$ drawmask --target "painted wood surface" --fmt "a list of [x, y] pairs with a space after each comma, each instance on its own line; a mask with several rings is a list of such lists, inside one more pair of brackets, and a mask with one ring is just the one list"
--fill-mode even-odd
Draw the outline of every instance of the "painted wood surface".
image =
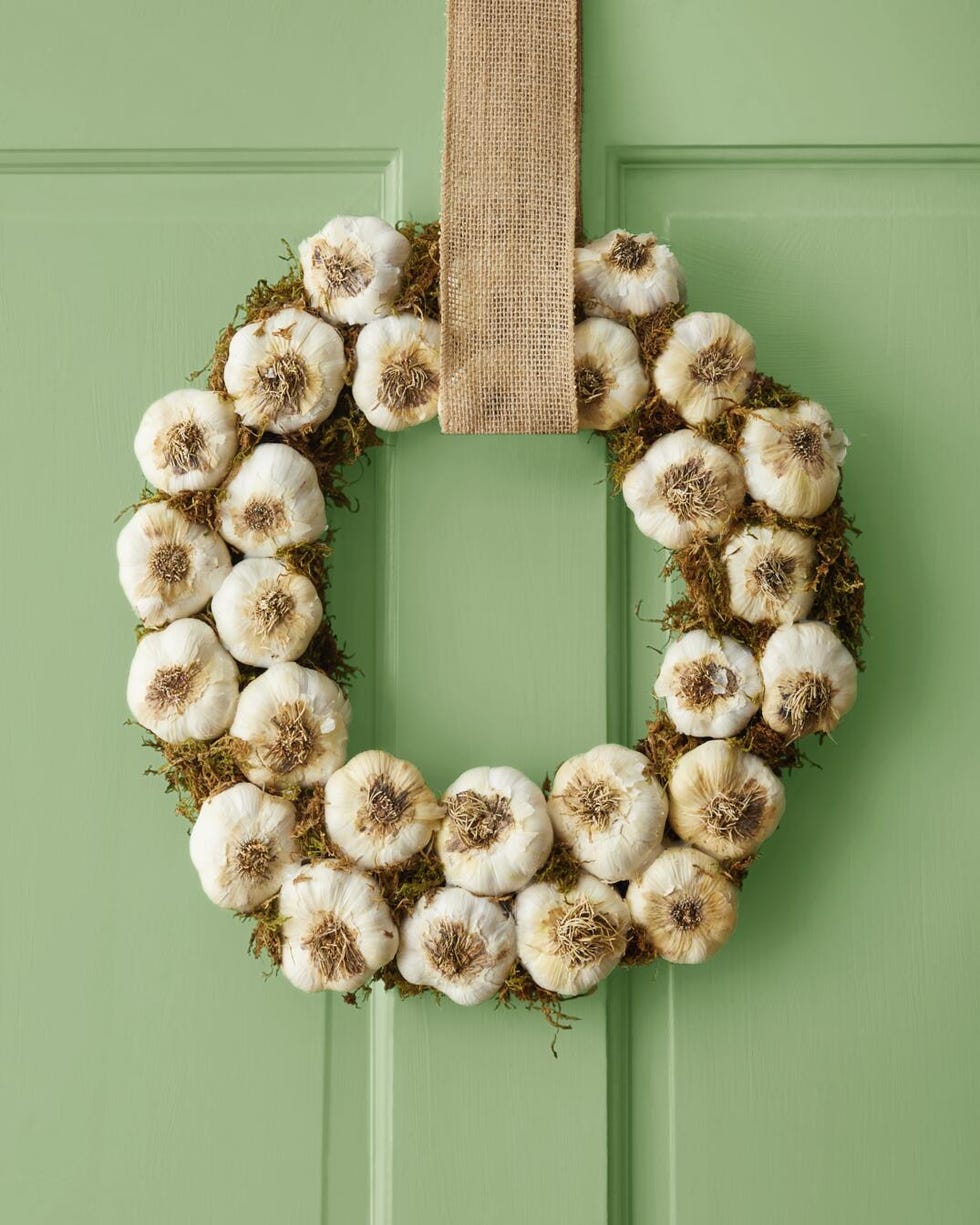
[[[549, 1031], [532, 1015], [375, 999], [359, 1011], [267, 981], [244, 954], [246, 931], [199, 894], [183, 833], [124, 714], [132, 620], [115, 585], [112, 518], [139, 490], [130, 439], [142, 408], [200, 364], [230, 308], [257, 275], [275, 276], [279, 237], [297, 240], [338, 210], [430, 218], [438, 201], [443, 19], [442, 0], [307, 3], [264, 9], [97, 0], [82, 11], [58, 0], [12, 14], [0, 50], [0, 307], [4, 378], [2, 656], [5, 886], [0, 894], [3, 1216], [26, 1222], [411, 1225], [432, 1219], [614, 1225], [965, 1223], [977, 1219], [977, 771], [972, 729], [978, 668], [975, 457], [980, 183], [977, 9], [965, 0], [825, 3], [586, 0], [584, 203], [589, 230], [620, 223], [668, 235], [687, 268], [693, 307], [729, 311], [757, 337], [763, 368], [828, 404], [852, 439], [845, 496], [865, 529], [857, 550], [870, 584], [868, 671], [859, 705], [806, 773], [789, 781], [787, 818], [750, 877], [734, 942], [705, 968], [622, 973], [586, 1002], [552, 1059]], [[403, 437], [359, 478], [360, 512], [339, 525], [337, 614], [366, 674], [354, 691], [356, 748], [378, 743], [416, 760], [437, 787], [471, 764], [505, 760], [540, 778], [565, 756], [607, 738], [629, 741], [642, 728], [662, 640], [650, 622], [666, 598], [658, 556], [605, 493], [602, 447], [590, 439], [443, 439], [434, 427]]]

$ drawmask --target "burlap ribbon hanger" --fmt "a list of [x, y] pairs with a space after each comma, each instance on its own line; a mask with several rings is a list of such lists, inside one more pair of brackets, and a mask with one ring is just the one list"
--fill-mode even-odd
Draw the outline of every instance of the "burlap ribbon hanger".
[[441, 279], [442, 347], [441, 424], [445, 433], [571, 433], [577, 428], [573, 351], [573, 280], [579, 192], [580, 24], [578, 0], [448, 0], [448, 30], [441, 216]]

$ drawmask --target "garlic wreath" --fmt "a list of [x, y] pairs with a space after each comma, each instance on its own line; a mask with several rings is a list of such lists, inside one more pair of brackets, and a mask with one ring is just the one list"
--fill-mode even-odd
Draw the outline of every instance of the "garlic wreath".
[[250, 666], [269, 667], [275, 662], [295, 660], [305, 651], [323, 618], [323, 607], [315, 586], [308, 577], [291, 570], [276, 558], [257, 557], [244, 559], [232, 568], [213, 598], [211, 610], [220, 639], [235, 659]]
[[133, 609], [146, 626], [157, 627], [201, 611], [231, 571], [231, 560], [226, 545], [216, 533], [192, 521], [162, 500], [141, 505], [116, 539], [119, 581]]
[[514, 905], [518, 952], [521, 961], [535, 982], [544, 989], [567, 997], [589, 992], [616, 967], [624, 955], [630, 921], [628, 906], [616, 890], [587, 873], [583, 873], [571, 888], [563, 890], [550, 883], [540, 882], [520, 891]]
[[495, 902], [457, 887], [445, 887], [423, 896], [401, 926], [397, 963], [399, 971], [408, 983], [435, 988], [459, 1005], [475, 1005], [490, 999], [500, 990], [514, 965], [517, 953], [515, 921]]
[[225, 385], [234, 400], [235, 411], [245, 424], [256, 430], [270, 430], [281, 435], [308, 429], [326, 419], [332, 413], [344, 383], [346, 363], [343, 340], [337, 330], [314, 315], [294, 308], [284, 308], [266, 319], [240, 327], [232, 337], [223, 374]]
[[720, 313], [695, 312], [681, 318], [674, 326], [670, 338], [655, 363], [653, 374], [655, 386], [661, 397], [690, 425], [701, 425], [714, 421], [732, 404], [739, 404], [745, 399], [755, 368], [755, 344], [749, 333], [728, 316]]
[[628, 879], [640, 872], [659, 850], [667, 814], [667, 795], [652, 774], [650, 760], [637, 751], [608, 743], [566, 760], [557, 770], [548, 801], [548, 810], [558, 839], [569, 846], [576, 859], [597, 879], [610, 883]]
[[454, 781], [442, 796], [446, 817], [436, 835], [436, 848], [442, 862], [447, 883], [460, 886], [476, 894], [491, 896], [505, 896], [523, 888], [543, 865], [552, 849], [553, 832], [543, 793], [530, 779], [512, 767], [477, 767], [467, 771]]
[[163, 397], [146, 409], [135, 437], [134, 448], [137, 459], [148, 481], [159, 490], [170, 493], [208, 489], [219, 485], [227, 474], [237, 449], [238, 441], [235, 414], [229, 402], [213, 392], [196, 389], [181, 389]]
[[298, 251], [307, 295], [315, 310], [333, 324], [366, 324], [388, 313], [401, 288], [402, 270], [410, 252], [409, 240], [378, 217], [339, 216], [327, 222], [319, 232], [301, 243]]
[[440, 383], [440, 328], [438, 323], [410, 314], [397, 314], [368, 323], [359, 334], [356, 347], [357, 361], [352, 390], [355, 401], [369, 421], [379, 429], [397, 431], [432, 420], [438, 412]]
[[344, 869], [325, 860], [292, 869], [286, 878], [280, 894], [279, 913], [282, 920], [282, 972], [289, 982], [307, 992], [326, 990], [349, 993], [364, 985], [376, 971], [393, 959], [398, 947], [398, 929], [376, 882], [360, 871]]
[[579, 427], [605, 431], [615, 428], [642, 402], [650, 387], [640, 361], [639, 348], [635, 335], [630, 329], [603, 318], [590, 318], [576, 325], [574, 332], [575, 380]]
[[840, 479], [840, 466], [844, 460], [850, 440], [835, 427], [826, 409], [812, 401], [800, 401], [788, 410], [772, 408], [757, 410], [750, 415], [743, 428], [740, 444], [749, 495], [789, 518], [813, 518], [828, 509], [835, 497]]
[[368, 750], [353, 757], [328, 778], [325, 791], [325, 813], [326, 829], [333, 843], [349, 858], [361, 867], [370, 869], [387, 868], [404, 863], [426, 846], [443, 816], [442, 809], [415, 766], [380, 750]]
[[223, 498], [219, 503], [221, 535], [232, 545], [247, 556], [271, 556], [285, 546], [315, 541], [326, 528], [325, 502], [314, 465], [291, 446], [280, 443], [263, 443], [247, 455], [226, 485]]
[[737, 923], [738, 890], [713, 857], [691, 846], [669, 846], [628, 889], [626, 899], [634, 925], [660, 957], [669, 962], [681, 964], [695, 964], [705, 961], [730, 937]]
[[575, 290], [588, 316], [613, 317], [619, 315], [641, 316], [651, 314], [666, 304], [684, 301], [685, 285], [682, 269], [668, 246], [649, 233], [634, 235], [618, 228], [575, 250]]
[[655, 694], [665, 700], [668, 714], [679, 732], [696, 737], [729, 737], [742, 730], [759, 708], [762, 695], [762, 680], [753, 655], [746, 647], [726, 635], [717, 640], [703, 630], [692, 630], [668, 645], [655, 686]]
[[773, 833], [784, 811], [785, 801], [782, 783], [762, 759], [723, 740], [710, 740], [682, 755], [673, 768], [668, 785], [671, 826], [679, 836], [696, 848], [723, 860], [737, 860], [751, 854]]
[[639, 531], [666, 547], [673, 549], [684, 547], [698, 537], [715, 538], [726, 530], [734, 512], [744, 499], [745, 487], [741, 464], [726, 450], [686, 428], [668, 433], [657, 440], [627, 473], [622, 486], [623, 499], [634, 515]]
[[793, 530], [749, 525], [733, 535], [723, 550], [733, 614], [751, 623], [784, 623], [801, 619], [809, 613], [815, 598], [816, 545], [812, 539]]
[[830, 627], [824, 623], [813, 621], [781, 626], [771, 635], [762, 654], [760, 665], [765, 691], [762, 709], [763, 718], [770, 727], [793, 739], [815, 732], [830, 733], [855, 702], [857, 689], [857, 668], [854, 658]]

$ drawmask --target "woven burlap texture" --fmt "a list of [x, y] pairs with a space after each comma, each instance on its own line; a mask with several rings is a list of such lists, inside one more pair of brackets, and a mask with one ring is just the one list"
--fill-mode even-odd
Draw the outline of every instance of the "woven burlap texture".
[[573, 349], [573, 286], [579, 144], [578, 0], [449, 0], [440, 244], [442, 341], [441, 424], [445, 433], [570, 433], [577, 429]]

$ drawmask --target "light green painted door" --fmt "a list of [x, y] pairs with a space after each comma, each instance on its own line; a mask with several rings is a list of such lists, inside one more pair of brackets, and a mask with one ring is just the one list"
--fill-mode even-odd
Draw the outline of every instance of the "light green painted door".
[[[586, 0], [584, 202], [591, 233], [618, 222], [668, 236], [687, 267], [693, 306], [730, 312], [756, 336], [764, 368], [828, 404], [851, 438], [846, 497], [865, 531], [858, 552], [869, 582], [869, 667], [859, 704], [812, 770], [789, 780], [787, 817], [751, 874], [736, 939], [704, 968], [624, 972], [571, 1010], [581, 1019], [551, 1057], [548, 1028], [535, 1016], [375, 998], [360, 1011], [265, 980], [245, 954], [246, 930], [205, 901], [187, 859], [185, 837], [134, 730], [122, 726], [132, 620], [115, 585], [112, 518], [139, 489], [130, 440], [141, 409], [205, 359], [211, 338], [252, 280], [275, 273], [279, 237], [300, 238], [338, 210], [430, 218], [438, 207], [443, 3], [345, 0], [274, 7], [58, 0], [8, 13], [0, 43], [3, 402], [2, 511], [3, 887], [0, 891], [3, 1219], [33, 1224], [398, 1225], [561, 1221], [569, 1225], [913, 1225], [977, 1220], [978, 923], [976, 525], [980, 89], [975, 67], [980, 12], [969, 2]], [[539, 779], [568, 753], [641, 734], [660, 639], [648, 621], [665, 599], [659, 558], [605, 495], [602, 445], [583, 438], [442, 438], [433, 426], [397, 440], [359, 482], [360, 514], [339, 526], [338, 615], [366, 676], [354, 690], [356, 746], [379, 744], [416, 761], [437, 787], [469, 765], [509, 762]]]

